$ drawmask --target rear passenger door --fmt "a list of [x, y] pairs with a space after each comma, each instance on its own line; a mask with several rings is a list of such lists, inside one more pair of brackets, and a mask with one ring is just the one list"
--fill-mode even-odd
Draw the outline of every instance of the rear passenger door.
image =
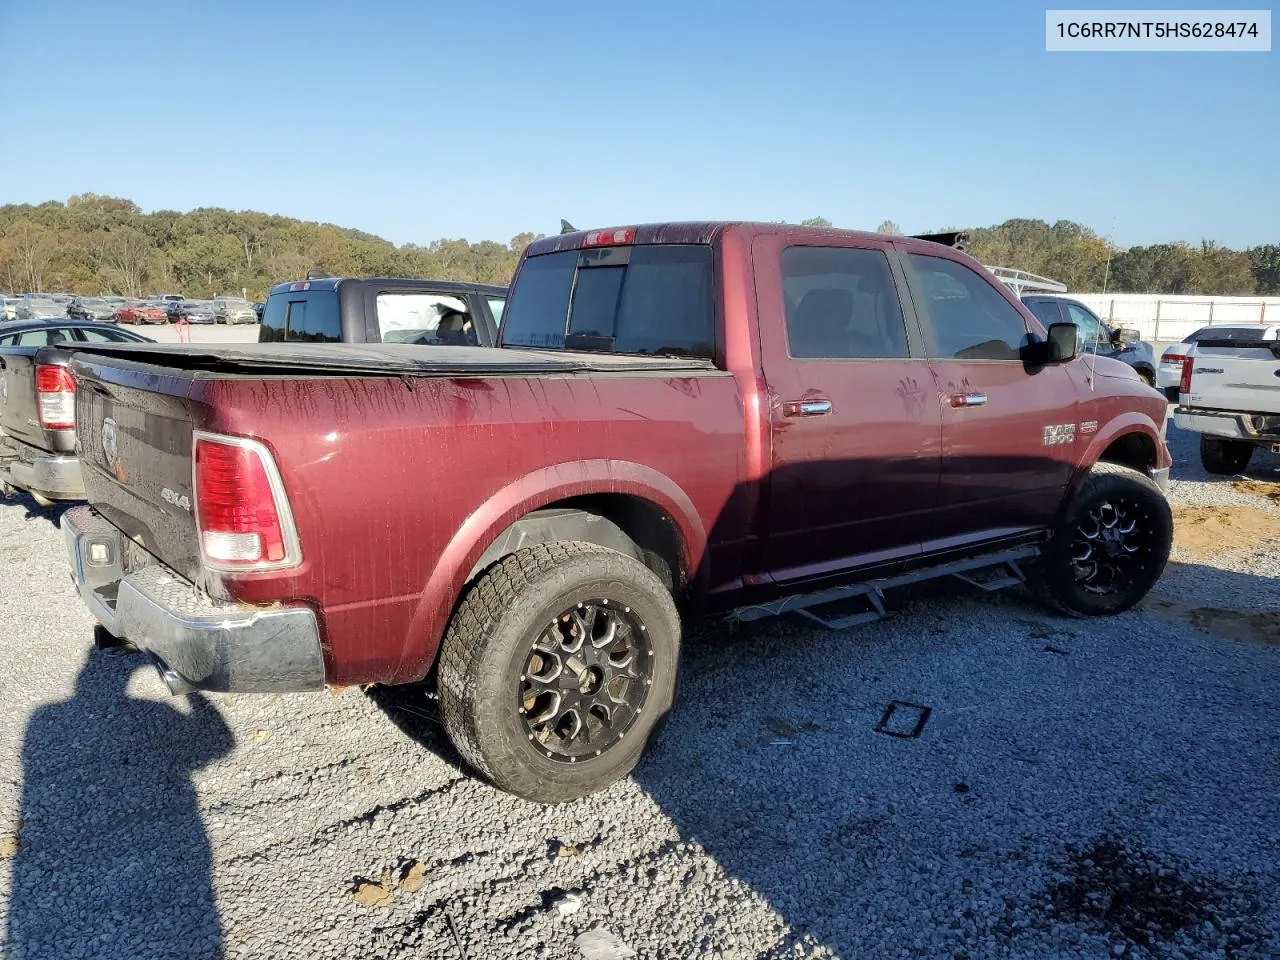
[[772, 455], [768, 494], [766, 563], [774, 579], [785, 583], [918, 555], [936, 499], [941, 435], [940, 413], [920, 335], [886, 242], [845, 238], [790, 244], [777, 235], [759, 237], [753, 244], [762, 364], [769, 385]]
[[942, 459], [938, 509], [927, 550], [957, 547], [967, 542], [1013, 535], [1048, 524], [1053, 519], [1073, 470], [1078, 392], [1067, 366], [1029, 366], [1023, 360], [1022, 349], [1036, 334], [996, 282], [957, 259], [908, 252], [903, 259], [925, 335], [942, 419]]

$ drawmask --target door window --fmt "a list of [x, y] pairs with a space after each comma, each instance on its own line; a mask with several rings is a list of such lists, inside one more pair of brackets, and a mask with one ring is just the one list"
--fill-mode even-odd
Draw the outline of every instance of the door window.
[[18, 332], [16, 342], [16, 346], [39, 346], [52, 345], [73, 339], [68, 335], [68, 331], [62, 328], [42, 328]]
[[494, 320], [495, 326], [499, 328], [501, 327], [505, 303], [505, 298], [499, 298], [491, 297], [487, 299], [488, 305]]
[[967, 266], [953, 260], [918, 254], [909, 255], [931, 324], [934, 351], [937, 358], [964, 360], [1020, 360], [1020, 349], [1028, 343], [1028, 332], [1023, 317], [990, 283]]
[[905, 324], [886, 256], [879, 250], [832, 247], [796, 246], [786, 248], [781, 255], [782, 276], [790, 356], [794, 358], [902, 358], [908, 356]]
[[1046, 327], [1052, 324], [1062, 322], [1058, 301], [1049, 299], [1032, 299], [1023, 301], [1028, 308]]
[[1110, 337], [1105, 329], [1094, 315], [1076, 303], [1064, 303], [1063, 306], [1071, 322], [1077, 327], [1078, 335], [1078, 350], [1097, 350], [1100, 344], [1110, 343]]
[[76, 328], [76, 333], [81, 340], [92, 343], [115, 342], [140, 342], [142, 338], [126, 334], [122, 331], [112, 329]]
[[376, 313], [381, 339], [385, 342], [423, 344], [478, 345], [476, 329], [465, 302], [457, 297], [422, 292], [424, 293], [379, 293], [376, 298]]

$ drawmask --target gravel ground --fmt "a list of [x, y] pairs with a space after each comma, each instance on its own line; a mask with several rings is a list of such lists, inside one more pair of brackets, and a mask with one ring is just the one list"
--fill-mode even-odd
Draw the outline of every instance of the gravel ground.
[[[1260, 957], [1280, 955], [1280, 709], [1274, 692], [1280, 657], [1280, 551], [1274, 541], [1232, 542], [1207, 553], [1180, 548], [1145, 608], [1102, 622], [1053, 617], [1019, 591], [987, 596], [960, 585], [932, 585], [900, 598], [896, 617], [837, 636], [786, 620], [743, 627], [703, 626], [688, 638], [680, 702], [664, 736], [630, 779], [581, 802], [545, 809], [499, 794], [461, 772], [427, 701], [410, 693], [169, 698], [138, 654], [90, 653], [91, 621], [69, 585], [55, 517], [27, 500], [0, 504], [0, 902], [7, 957], [391, 957], [487, 958], [662, 957]], [[1201, 474], [1191, 439], [1175, 432], [1175, 507], [1229, 506], [1280, 517], [1277, 458], [1258, 457], [1246, 486]], [[892, 700], [931, 708], [919, 737], [897, 738], [874, 730]], [[916, 718], [907, 706], [890, 718], [890, 729], [910, 727]]]

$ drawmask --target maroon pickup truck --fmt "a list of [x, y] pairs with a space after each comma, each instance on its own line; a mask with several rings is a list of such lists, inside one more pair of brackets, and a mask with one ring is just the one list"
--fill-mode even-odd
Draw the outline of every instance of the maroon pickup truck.
[[109, 632], [152, 654], [172, 690], [289, 691], [430, 680], [452, 741], [476, 769], [505, 790], [546, 802], [579, 796], [627, 774], [674, 700], [682, 615], [728, 612], [745, 619], [793, 611], [838, 628], [882, 613], [884, 590], [916, 579], [957, 574], [991, 587], [1024, 579], [1058, 609], [1080, 616], [1114, 613], [1137, 603], [1163, 571], [1171, 541], [1165, 399], [1115, 359], [1075, 356], [1076, 329], [1068, 323], [1045, 329], [981, 265], [959, 251], [921, 240], [824, 229], [741, 223], [688, 223], [571, 233], [534, 242], [519, 264], [497, 349], [399, 344], [91, 347], [77, 354], [77, 427], [89, 505], [63, 515], [73, 572], [85, 601]]

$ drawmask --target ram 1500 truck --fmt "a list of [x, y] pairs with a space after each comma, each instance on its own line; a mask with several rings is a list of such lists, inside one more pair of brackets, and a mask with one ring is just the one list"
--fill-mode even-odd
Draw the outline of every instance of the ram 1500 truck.
[[433, 683], [449, 735], [472, 766], [503, 789], [544, 802], [577, 797], [627, 774], [674, 699], [682, 615], [730, 611], [745, 619], [796, 610], [837, 628], [882, 612], [882, 591], [907, 581], [989, 568], [995, 584], [1028, 577], [1047, 601], [1076, 616], [1116, 613], [1139, 601], [1163, 571], [1170, 544], [1164, 399], [1120, 361], [1075, 358], [1076, 327], [1062, 323], [1046, 330], [970, 256], [920, 239], [748, 223], [689, 223], [578, 232], [535, 241], [519, 263], [498, 349], [398, 344], [99, 348], [76, 359], [78, 431], [90, 504], [63, 517], [74, 577], [85, 601], [109, 631], [153, 655], [172, 690], [292, 691], [353, 684]]
[[1252, 339], [1234, 335], [1215, 338], [1211, 332], [1185, 347], [1179, 405], [1174, 414], [1177, 427], [1200, 434], [1200, 462], [1208, 472], [1227, 475], [1245, 471], [1258, 446], [1280, 452], [1280, 363], [1280, 344], [1274, 328], [1259, 327]]

